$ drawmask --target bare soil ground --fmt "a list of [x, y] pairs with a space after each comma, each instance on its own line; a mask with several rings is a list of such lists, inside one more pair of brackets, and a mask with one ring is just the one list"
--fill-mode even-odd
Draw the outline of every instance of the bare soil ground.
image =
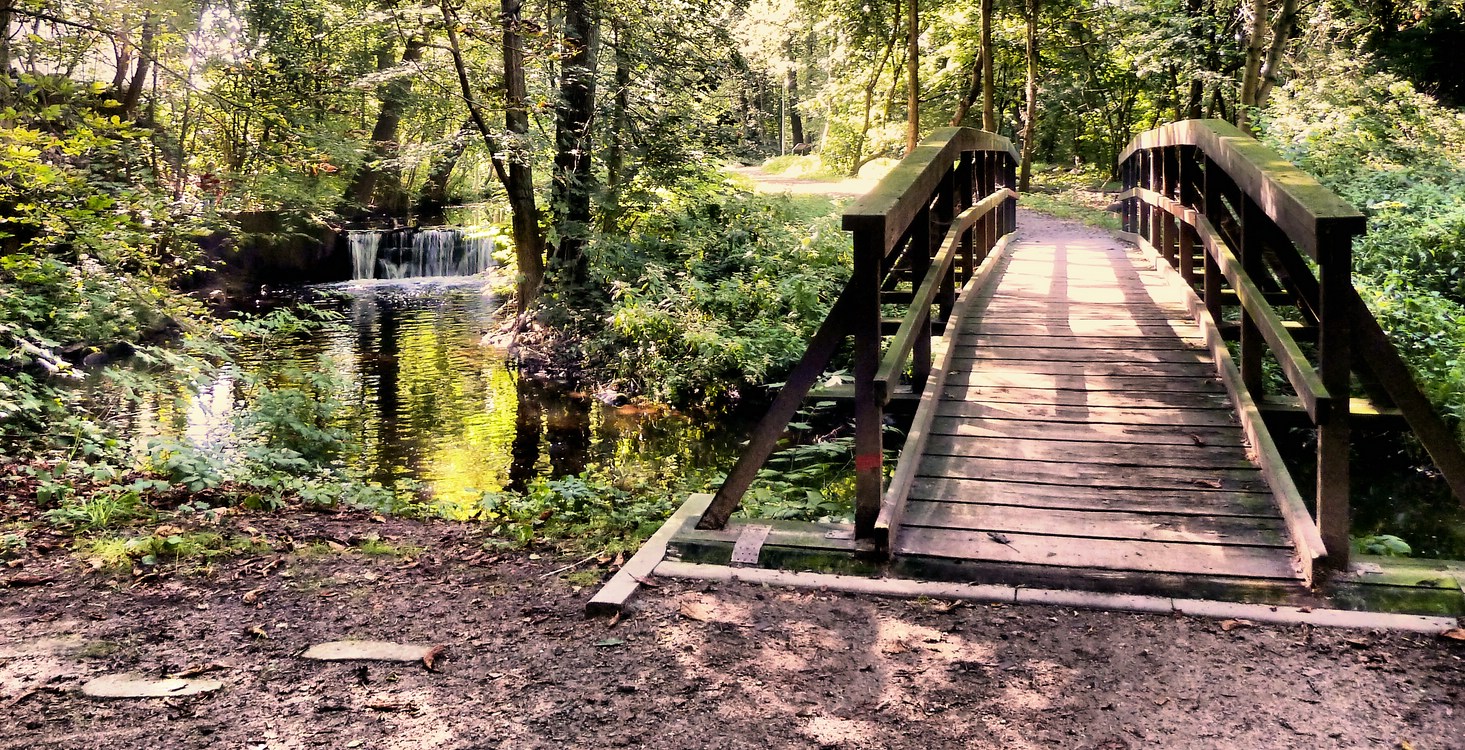
[[[838, 594], [668, 580], [644, 591], [633, 614], [617, 624], [582, 617], [591, 592], [552, 572], [568, 561], [492, 552], [472, 526], [339, 514], [285, 513], [230, 517], [228, 528], [269, 543], [277, 553], [232, 558], [205, 572], [147, 577], [98, 572], [62, 549], [36, 552], [0, 575], [0, 748], [759, 748], [1267, 748], [1465, 748], [1465, 644], [1415, 635], [1221, 623], [1175, 617], [865, 598]], [[193, 698], [97, 701], [80, 695], [79, 685], [102, 673], [172, 674], [203, 667], [226, 684], [221, 692]], [[444, 645], [434, 672], [419, 664], [308, 662], [296, 655], [311, 644], [345, 637]], [[367, 556], [350, 546], [368, 531], [416, 556]], [[322, 555], [322, 541], [349, 548]]]

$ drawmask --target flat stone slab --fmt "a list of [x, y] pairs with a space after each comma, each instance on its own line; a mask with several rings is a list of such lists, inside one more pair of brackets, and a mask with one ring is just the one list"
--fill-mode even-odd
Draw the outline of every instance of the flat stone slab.
[[429, 645], [401, 644], [389, 642], [357, 640], [346, 640], [329, 642], [313, 645], [302, 654], [303, 658], [322, 661], [369, 660], [376, 661], [405, 662], [422, 661], [434, 648]]
[[95, 678], [82, 686], [82, 691], [85, 695], [96, 698], [162, 698], [194, 695], [214, 692], [223, 688], [223, 683], [217, 680], [205, 679], [154, 679], [131, 674], [113, 674]]

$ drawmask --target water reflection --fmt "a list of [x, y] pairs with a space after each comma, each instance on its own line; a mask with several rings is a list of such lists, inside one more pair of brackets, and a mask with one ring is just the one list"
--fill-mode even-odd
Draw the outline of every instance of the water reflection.
[[493, 314], [500, 305], [479, 279], [428, 279], [396, 282], [354, 282], [306, 290], [302, 301], [341, 311], [345, 324], [269, 346], [246, 344], [236, 373], [227, 373], [178, 400], [146, 399], [131, 411], [132, 429], [144, 435], [181, 436], [199, 446], [225, 448], [234, 440], [236, 415], [244, 398], [244, 382], [276, 382], [292, 369], [332, 368], [339, 426], [349, 431], [360, 451], [355, 460], [371, 479], [409, 491], [406, 479], [424, 482], [444, 514], [461, 518], [471, 513], [483, 491], [522, 490], [536, 477], [576, 474], [591, 468], [610, 468], [618, 474], [729, 467], [736, 452], [737, 427], [675, 413], [610, 406], [558, 385], [521, 378], [509, 365], [504, 353], [482, 343], [483, 334], [499, 325]]

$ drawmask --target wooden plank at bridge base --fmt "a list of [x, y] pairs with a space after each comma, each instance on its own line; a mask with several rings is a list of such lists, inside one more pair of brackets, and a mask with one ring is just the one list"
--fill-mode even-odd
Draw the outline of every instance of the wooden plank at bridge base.
[[712, 494], [693, 494], [642, 546], [637, 552], [595, 595], [586, 605], [586, 616], [614, 615], [622, 612], [627, 602], [636, 592], [644, 579], [651, 575], [656, 565], [664, 559], [669, 541], [685, 526], [695, 525], [709, 506], [713, 498]]

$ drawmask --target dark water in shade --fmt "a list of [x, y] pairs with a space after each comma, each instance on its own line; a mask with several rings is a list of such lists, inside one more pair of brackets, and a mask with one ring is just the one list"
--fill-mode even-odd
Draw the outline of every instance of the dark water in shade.
[[[300, 300], [344, 314], [344, 323], [263, 346], [246, 344], [238, 363], [244, 374], [269, 381], [292, 367], [306, 370], [327, 367], [337, 375], [338, 422], [362, 449], [355, 460], [370, 478], [390, 487], [402, 479], [418, 480], [430, 488], [431, 501], [445, 516], [462, 518], [470, 513], [484, 491], [519, 489], [536, 477], [558, 477], [610, 466], [617, 476], [706, 470], [727, 471], [736, 456], [737, 443], [745, 438], [748, 419], [729, 414], [686, 414], [666, 409], [611, 405], [563, 385], [522, 378], [509, 364], [504, 352], [483, 344], [483, 336], [503, 322], [495, 314], [502, 303], [488, 292], [483, 277], [342, 283], [299, 291]], [[137, 434], [183, 436], [200, 445], [226, 447], [233, 441], [235, 415], [246, 379], [237, 372], [219, 378], [192, 398], [144, 401], [128, 415]]]

